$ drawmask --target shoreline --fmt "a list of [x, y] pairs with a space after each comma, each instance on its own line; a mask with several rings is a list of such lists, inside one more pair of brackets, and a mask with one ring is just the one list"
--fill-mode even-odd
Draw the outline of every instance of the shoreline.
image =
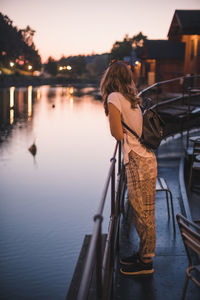
[[99, 83], [98, 80], [94, 79], [71, 78], [61, 77], [52, 77], [46, 78], [42, 76], [38, 76], [38, 77], [34, 76], [30, 76], [12, 75], [8, 75], [2, 74], [4, 75], [0, 75], [0, 88], [8, 88], [12, 86], [19, 87], [26, 87], [30, 85], [34, 86], [49, 85], [89, 85], [98, 86]]

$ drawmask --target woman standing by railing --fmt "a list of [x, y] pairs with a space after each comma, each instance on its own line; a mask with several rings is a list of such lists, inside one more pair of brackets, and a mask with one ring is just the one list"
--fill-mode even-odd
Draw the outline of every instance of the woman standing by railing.
[[152, 259], [155, 255], [156, 232], [155, 231], [155, 197], [156, 187], [157, 165], [156, 158], [153, 152], [145, 148], [136, 137], [127, 131], [122, 125], [122, 121], [125, 123], [140, 137], [142, 133], [142, 126], [143, 120], [141, 111], [139, 105], [139, 100], [133, 79], [132, 72], [124, 62], [116, 61], [109, 66], [104, 75], [101, 81], [101, 91], [104, 102], [105, 112], [109, 116], [110, 130], [114, 138], [119, 141], [123, 141], [123, 154], [127, 177], [128, 186], [129, 200], [133, 208], [134, 220], [136, 229], [140, 238], [139, 252], [127, 257], [121, 258], [122, 267], [120, 270], [122, 274], [131, 275], [151, 274], [154, 272]]

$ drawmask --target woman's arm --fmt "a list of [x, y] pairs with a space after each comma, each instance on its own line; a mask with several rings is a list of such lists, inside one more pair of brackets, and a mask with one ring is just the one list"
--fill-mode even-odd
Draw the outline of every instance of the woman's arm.
[[118, 141], [124, 140], [123, 139], [124, 137], [123, 130], [121, 122], [121, 114], [119, 110], [111, 103], [108, 103], [109, 118], [110, 128], [111, 133], [114, 138]]

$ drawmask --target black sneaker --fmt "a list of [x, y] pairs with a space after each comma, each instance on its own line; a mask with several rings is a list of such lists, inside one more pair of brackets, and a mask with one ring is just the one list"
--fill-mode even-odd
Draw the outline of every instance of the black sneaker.
[[142, 262], [138, 255], [138, 257], [134, 263], [130, 264], [124, 265], [120, 270], [121, 273], [127, 275], [131, 275], [135, 276], [140, 275], [149, 275], [153, 273], [154, 273], [153, 264], [152, 262], [148, 263], [146, 263]]
[[123, 257], [120, 259], [120, 263], [124, 265], [129, 265], [134, 263], [137, 262], [139, 255], [139, 253], [135, 253], [132, 255], [127, 257]]

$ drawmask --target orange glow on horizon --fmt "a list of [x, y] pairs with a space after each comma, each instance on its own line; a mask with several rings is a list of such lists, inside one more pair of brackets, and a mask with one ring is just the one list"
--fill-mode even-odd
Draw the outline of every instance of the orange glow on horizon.
[[200, 0], [194, 0], [154, 1], [144, 1], [146, 0], [136, 1], [125, 0], [122, 2], [113, 0], [107, 1], [81, 1], [77, 0], [71, 1], [60, 1], [59, 6], [57, 2], [51, 2], [51, 10], [48, 9], [49, 1], [46, 0], [38, 2], [21, 0], [19, 1], [6, 0], [1, 2], [1, 11], [11, 19], [18, 28], [24, 28], [27, 24], [27, 11], [31, 12], [28, 16], [28, 21], [31, 26], [37, 32], [34, 36], [34, 43], [40, 54], [43, 62], [47, 61], [48, 57], [51, 56], [58, 61], [64, 54], [65, 57], [79, 55], [92, 55], [96, 53], [102, 54], [110, 51], [113, 45], [117, 41], [122, 41], [127, 33], [130, 38], [141, 32], [150, 39], [167, 39], [168, 32], [175, 10], [190, 9], [200, 9]]

